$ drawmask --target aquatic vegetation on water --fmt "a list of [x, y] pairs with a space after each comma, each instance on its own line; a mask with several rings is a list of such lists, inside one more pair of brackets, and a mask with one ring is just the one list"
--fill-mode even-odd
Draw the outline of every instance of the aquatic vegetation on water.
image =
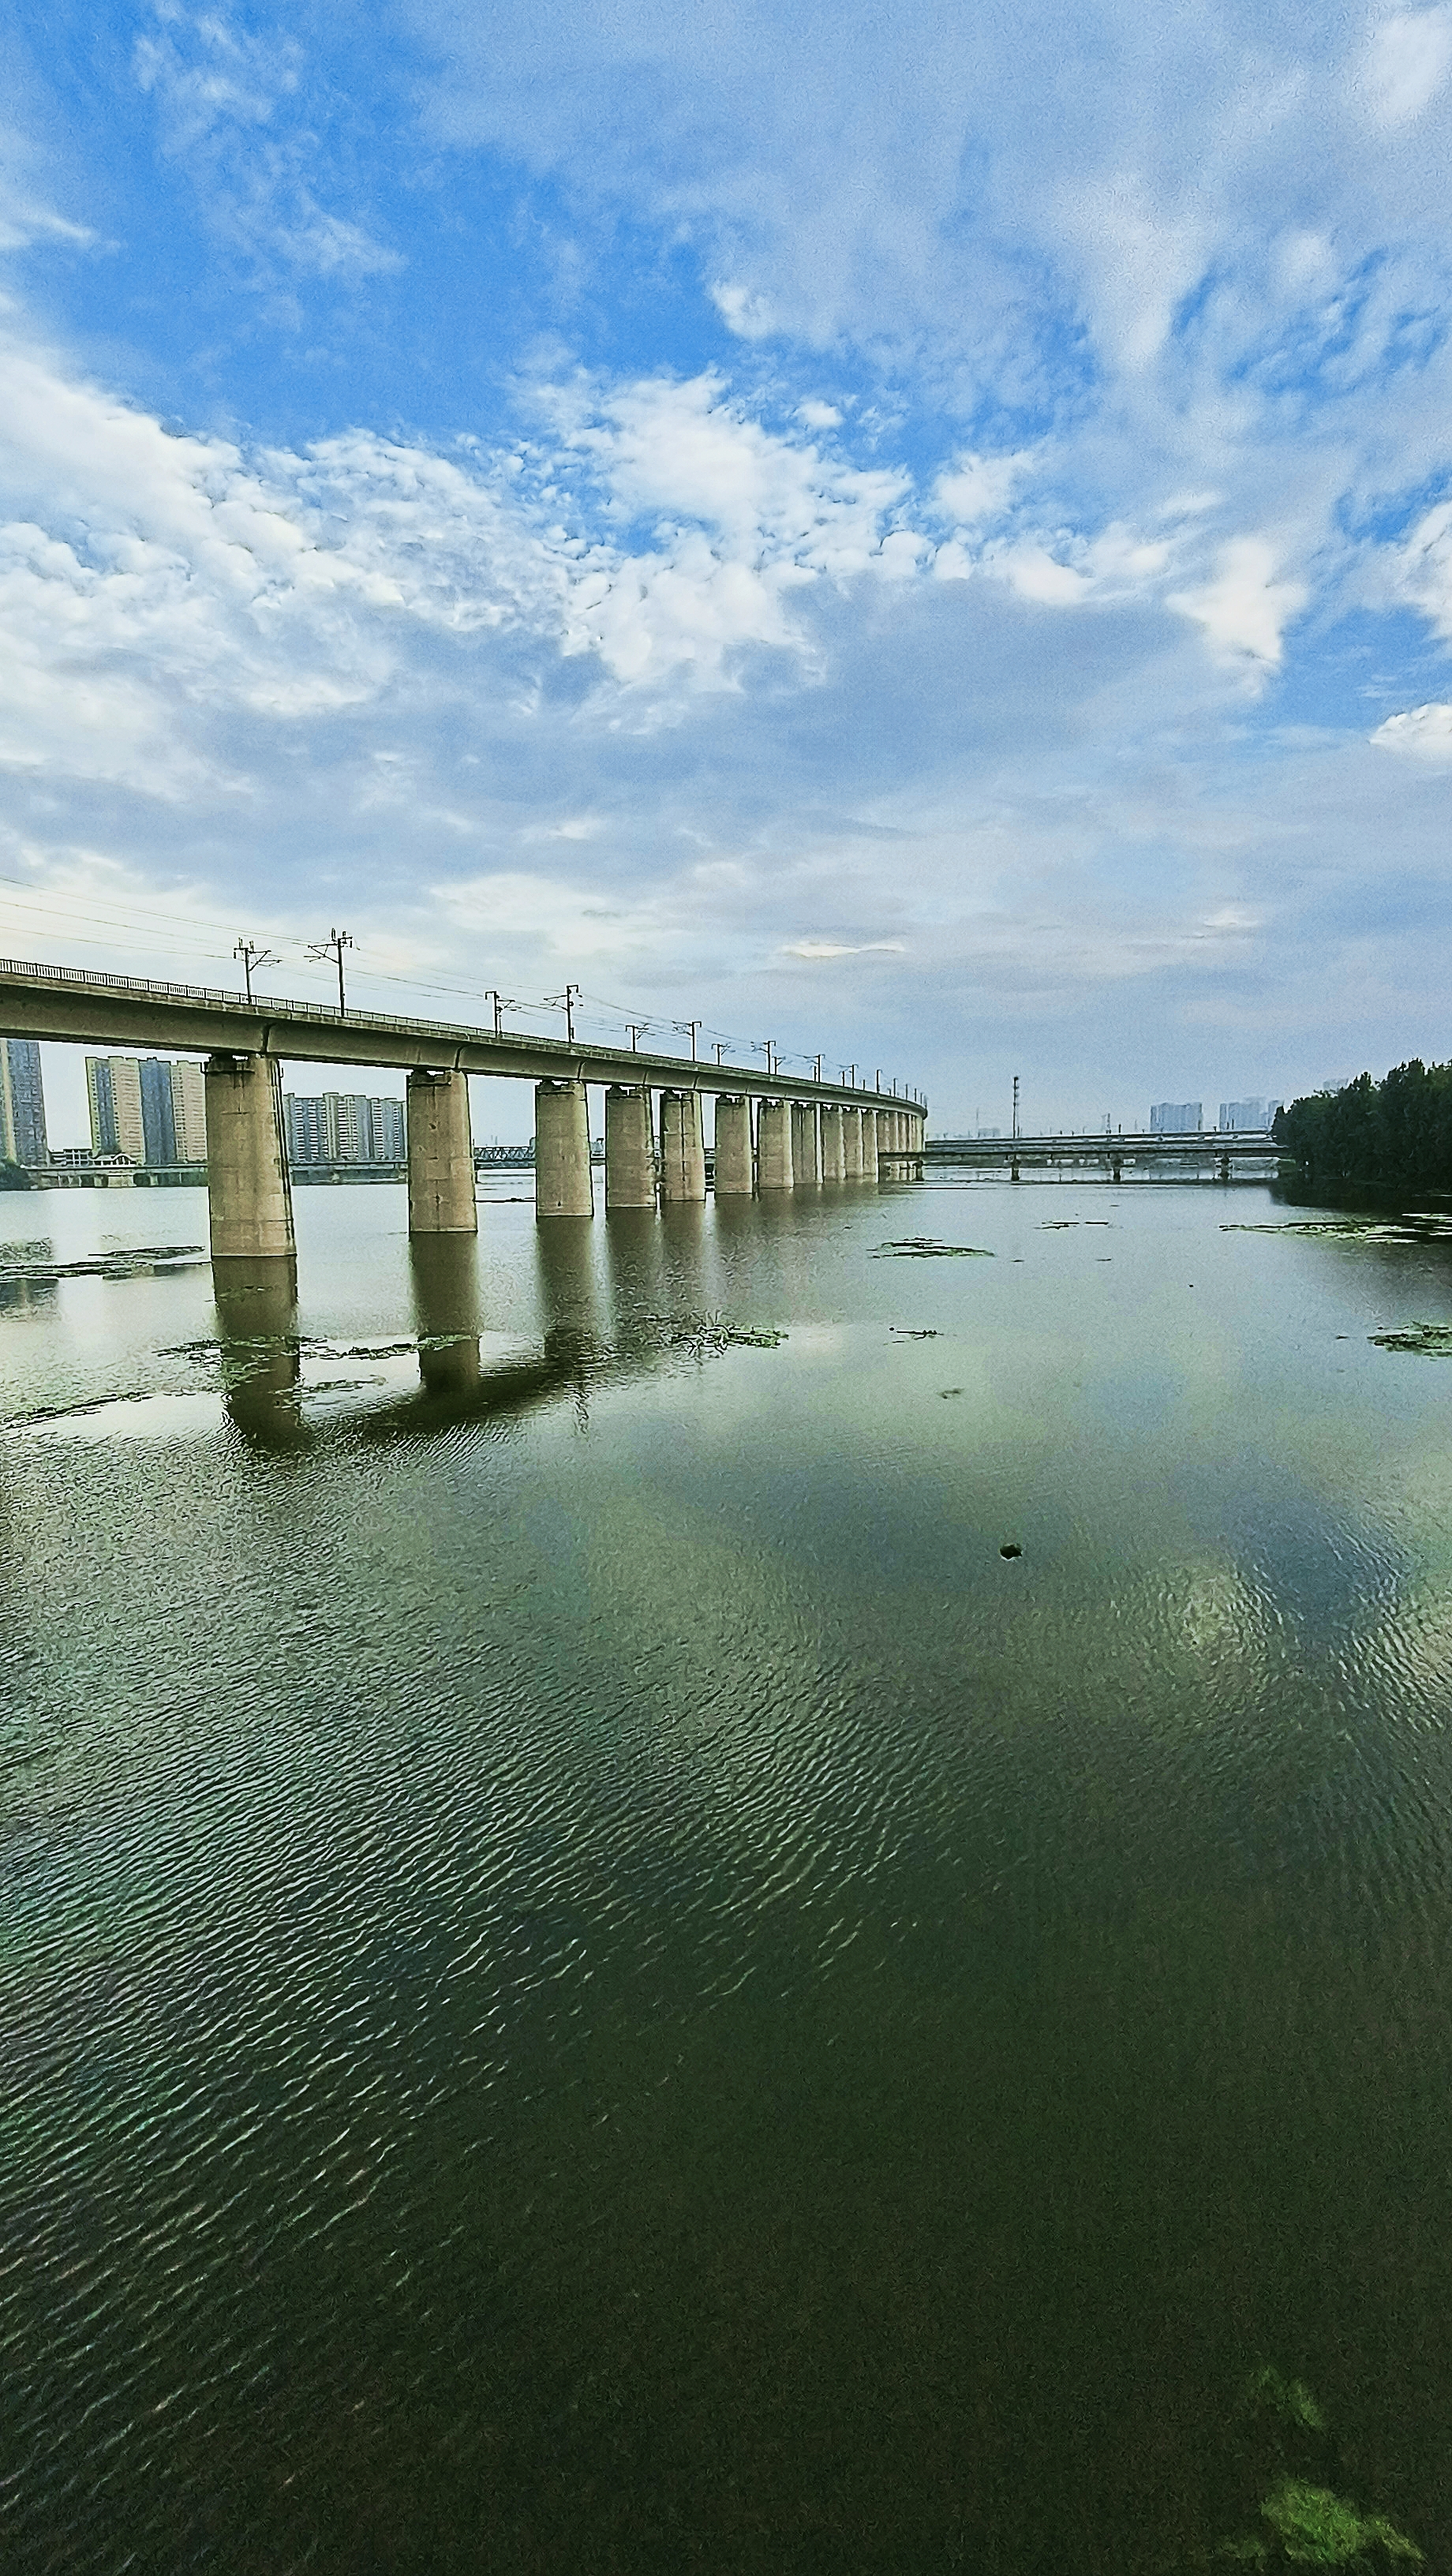
[[1452, 1216], [1434, 1213], [1394, 1216], [1342, 1213], [1333, 1217], [1282, 1222], [1250, 1223], [1224, 1222], [1219, 1229], [1224, 1232], [1382, 1242], [1424, 1243], [1452, 1239]]
[[[1242, 2392], [1241, 2412], [1258, 2416], [1280, 2455], [1280, 2474], [1259, 2505], [1260, 2517], [1270, 2529], [1223, 2538], [1215, 2545], [1212, 2560], [1261, 2566], [1366, 2567], [1368, 2551], [1381, 2550], [1389, 2558], [1424, 2564], [1424, 2554], [1416, 2543], [1381, 2514], [1368, 2514], [1328, 2486], [1286, 2468], [1290, 2455], [1305, 2461], [1311, 2445], [1325, 2458], [1330, 2430], [1320, 2403], [1302, 2380], [1286, 2377], [1272, 2364], [1264, 2364], [1251, 2375]], [[1262, 2476], [1272, 2473], [1263, 2461]]]
[[1345, 2566], [1375, 2545], [1393, 2557], [1424, 2563], [1421, 2549], [1380, 2515], [1363, 2516], [1354, 2505], [1325, 2489], [1288, 2477], [1260, 2509], [1277, 2535], [1287, 2559], [1298, 2564]]
[[1422, 1321], [1384, 1333], [1373, 1334], [1367, 1338], [1376, 1346], [1390, 1350], [1435, 1357], [1452, 1357], [1452, 1323], [1436, 1323]]
[[879, 1246], [871, 1257], [915, 1258], [922, 1259], [945, 1257], [995, 1257], [988, 1248], [962, 1245], [951, 1245], [926, 1237], [887, 1241]]
[[1312, 2393], [1300, 2379], [1287, 2380], [1273, 2365], [1266, 2364], [1252, 2374], [1245, 2391], [1245, 2401], [1252, 2406], [1265, 2406], [1306, 2430], [1323, 2434], [1328, 2430], [1326, 2418]]

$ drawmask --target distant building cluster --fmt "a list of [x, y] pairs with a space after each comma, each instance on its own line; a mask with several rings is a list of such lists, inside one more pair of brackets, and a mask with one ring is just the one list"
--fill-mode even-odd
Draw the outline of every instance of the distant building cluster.
[[284, 1094], [284, 1112], [288, 1157], [293, 1165], [347, 1164], [398, 1166], [406, 1161], [405, 1116], [401, 1099], [327, 1092], [319, 1097]]
[[203, 1070], [195, 1063], [152, 1058], [87, 1055], [85, 1062], [92, 1156], [98, 1161], [115, 1158], [152, 1168], [204, 1163], [207, 1159]]
[[1271, 1127], [1282, 1102], [1253, 1097], [1244, 1100], [1220, 1103], [1219, 1112], [1219, 1130], [1224, 1133], [1265, 1131]]
[[[1218, 1133], [1261, 1133], [1269, 1130], [1282, 1103], [1252, 1096], [1239, 1101], [1223, 1102], [1219, 1105]], [[1202, 1132], [1204, 1127], [1202, 1102], [1162, 1102], [1152, 1105], [1150, 1112], [1150, 1133], [1155, 1134], [1188, 1134]]]
[[39, 1045], [36, 1040], [11, 1037], [0, 1042], [0, 1161], [32, 1168], [42, 1167], [49, 1161]]

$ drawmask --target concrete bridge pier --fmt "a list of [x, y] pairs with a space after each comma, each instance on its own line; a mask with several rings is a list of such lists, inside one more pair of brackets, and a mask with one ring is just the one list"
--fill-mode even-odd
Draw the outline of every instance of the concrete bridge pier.
[[879, 1129], [878, 1114], [869, 1108], [860, 1112], [861, 1130], [862, 1179], [866, 1182], [876, 1183], [881, 1177], [879, 1150]]
[[478, 1222], [467, 1078], [463, 1072], [414, 1067], [408, 1075], [406, 1093], [409, 1219], [410, 1237], [477, 1234]]
[[589, 1149], [587, 1090], [583, 1081], [543, 1079], [536, 1087], [536, 1218], [593, 1216], [593, 1188]]
[[845, 1178], [844, 1111], [839, 1106], [824, 1105], [820, 1113], [821, 1178], [824, 1184], [841, 1183]]
[[815, 1104], [808, 1102], [792, 1102], [791, 1109], [793, 1183], [795, 1187], [819, 1186], [821, 1180], [820, 1147]]
[[848, 1107], [842, 1113], [843, 1127], [844, 1179], [849, 1183], [860, 1182], [864, 1176], [863, 1114], [859, 1109]]
[[661, 1194], [663, 1202], [704, 1202], [706, 1194], [705, 1166], [700, 1093], [695, 1091], [667, 1090], [661, 1094]]
[[216, 1262], [276, 1259], [295, 1264], [293, 1209], [283, 1125], [281, 1067], [276, 1060], [258, 1055], [218, 1052], [207, 1059], [204, 1075], [211, 1257]]
[[616, 1086], [607, 1089], [605, 1097], [605, 1195], [607, 1211], [654, 1209], [656, 1202], [656, 1162], [649, 1086]]
[[716, 1101], [715, 1122], [714, 1189], [717, 1199], [727, 1196], [751, 1196], [753, 1188], [753, 1156], [750, 1099], [739, 1095], [719, 1095]]
[[766, 1099], [761, 1102], [758, 1117], [758, 1177], [761, 1192], [789, 1189], [793, 1187], [793, 1167], [790, 1104], [782, 1099]]

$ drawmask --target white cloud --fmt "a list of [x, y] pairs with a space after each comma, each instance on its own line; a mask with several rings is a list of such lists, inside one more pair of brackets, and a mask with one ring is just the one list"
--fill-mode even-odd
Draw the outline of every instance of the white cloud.
[[1441, 6], [1413, 11], [1399, 11], [1383, 20], [1370, 37], [1367, 79], [1374, 114], [1380, 125], [1393, 128], [1417, 120], [1445, 84], [1452, 65], [1452, 10]]
[[934, 486], [934, 499], [942, 517], [961, 527], [970, 528], [1001, 517], [1008, 509], [1015, 488], [1031, 470], [1034, 462], [1033, 451], [1025, 450], [989, 457], [966, 451], [959, 455], [952, 469], [939, 475]]
[[769, 337], [777, 325], [769, 303], [764, 297], [740, 285], [719, 283], [710, 288], [712, 299], [728, 328], [734, 335], [749, 342]]
[[1309, 592], [1301, 581], [1280, 576], [1278, 551], [1262, 536], [1235, 538], [1220, 549], [1215, 576], [1199, 588], [1170, 595], [1168, 604], [1203, 628], [1213, 652], [1225, 663], [1255, 675], [1277, 668], [1282, 660], [1284, 627], [1305, 603]]
[[326, 163], [320, 140], [303, 103], [306, 56], [294, 38], [254, 32], [236, 23], [223, 4], [190, 10], [178, 0], [153, 0], [153, 28], [139, 37], [134, 50], [134, 73], [140, 90], [154, 99], [167, 151], [189, 170], [210, 224], [258, 259], [329, 276], [378, 274], [402, 266], [400, 255], [351, 216], [339, 214], [320, 202], [315, 185]]
[[1019, 596], [1038, 605], [1069, 606], [1080, 604], [1089, 594], [1093, 585], [1086, 574], [1053, 558], [1043, 545], [1028, 540], [991, 548], [984, 559], [987, 566], [1001, 576]]
[[1387, 718], [1369, 738], [1374, 745], [1437, 765], [1452, 763], [1452, 704], [1431, 702]]
[[907, 953], [906, 943], [894, 940], [848, 943], [817, 939], [809, 939], [784, 944], [779, 953], [810, 961], [833, 960], [841, 957], [874, 954], [903, 955]]

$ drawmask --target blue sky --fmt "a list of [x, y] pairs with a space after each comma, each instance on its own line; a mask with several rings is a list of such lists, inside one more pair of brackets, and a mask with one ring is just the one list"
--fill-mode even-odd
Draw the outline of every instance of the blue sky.
[[473, 1019], [496, 986], [542, 1027], [541, 998], [578, 979], [597, 1036], [631, 1013], [889, 1070], [929, 1090], [937, 1127], [1002, 1120], [1014, 1070], [1032, 1123], [1142, 1119], [1150, 1099], [1291, 1092], [1411, 1053], [1452, 1055], [1443, 988], [1452, 735], [1452, 371], [1448, 204], [1452, 9], [1021, 7], [512, 6], [89, 7], [65, 0], [0, 44], [10, 121], [1, 155], [0, 947], [217, 982], [239, 932], [271, 939], [279, 989], [315, 989], [306, 945], [338, 921], [354, 933], [358, 998]]

